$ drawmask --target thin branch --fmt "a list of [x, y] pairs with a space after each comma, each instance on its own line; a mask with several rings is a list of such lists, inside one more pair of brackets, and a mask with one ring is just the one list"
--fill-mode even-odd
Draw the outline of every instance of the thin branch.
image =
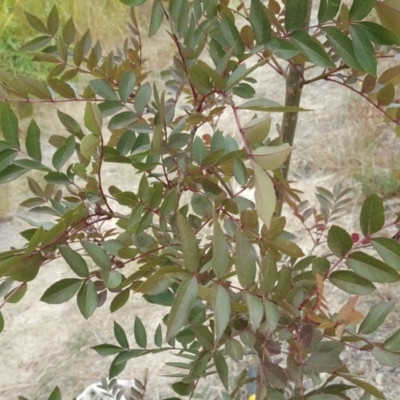
[[313, 78], [306, 80], [305, 79], [303, 83], [304, 85], [308, 84], [321, 80], [329, 80], [326, 78], [328, 78], [332, 75], [342, 70], [348, 69], [347, 65], [343, 64], [333, 70], [328, 70], [330, 71], [321, 74]]
[[238, 113], [237, 108], [235, 105], [232, 105], [231, 107], [233, 111], [235, 121], [240, 134], [243, 142], [243, 145], [247, 154], [249, 158], [252, 158], [252, 153], [249, 147], [247, 139], [245, 135], [244, 130], [241, 124]]
[[214, 167], [213, 166], [212, 171], [219, 181], [231, 198], [234, 196], [233, 192], [232, 192], [230, 187], [228, 185], [223, 179], [220, 175], [216, 167]]
[[100, 134], [100, 152], [98, 165], [98, 169], [97, 173], [98, 177], [99, 190], [105, 204], [110, 213], [114, 213], [114, 212], [109, 204], [107, 200], [107, 198], [103, 190], [101, 171], [103, 160], [103, 153], [104, 143], [102, 134]]
[[393, 122], [397, 125], [400, 125], [400, 121], [399, 121], [394, 118], [389, 114], [380, 106], [372, 101], [367, 95], [347, 84], [331, 78], [327, 77], [325, 80], [336, 83], [347, 88], [356, 93], [363, 98], [369, 103], [382, 113], [386, 117], [392, 122]]

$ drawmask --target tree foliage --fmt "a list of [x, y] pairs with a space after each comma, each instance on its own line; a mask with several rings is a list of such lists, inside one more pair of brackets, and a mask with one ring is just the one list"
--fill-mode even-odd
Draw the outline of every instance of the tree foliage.
[[[382, 342], [372, 336], [393, 309], [393, 303], [375, 303], [365, 316], [356, 309], [358, 297], [373, 292], [378, 284], [400, 281], [400, 242], [380, 236], [383, 229], [398, 226], [398, 220], [386, 220], [382, 199], [374, 193], [365, 200], [360, 213], [361, 238], [334, 224], [353, 194], [337, 182], [332, 191], [317, 187], [320, 211], [308, 206], [290, 186], [287, 179], [297, 117], [308, 110], [300, 107], [301, 87], [324, 79], [349, 88], [381, 111], [384, 118], [400, 134], [400, 110], [396, 96], [400, 75], [400, 67], [396, 64], [400, 50], [400, 6], [394, 0], [354, 0], [350, 6], [338, 1], [320, 0], [316, 20], [310, 23], [311, 1], [287, 0], [284, 6], [275, 0], [242, 2], [186, 0], [153, 1], [148, 27], [139, 26], [135, 14], [145, 1], [120, 0], [130, 8], [130, 38], [117, 50], [104, 55], [100, 42], [93, 43], [89, 30], [79, 38], [72, 19], [62, 23], [54, 7], [45, 22], [27, 13], [27, 21], [40, 35], [21, 49], [33, 53], [35, 60], [54, 65], [46, 81], [0, 70], [1, 123], [0, 160], [0, 183], [5, 184], [35, 170], [43, 172], [43, 180], [27, 179], [32, 196], [21, 204], [31, 211], [49, 215], [46, 221], [34, 222], [20, 234], [27, 241], [23, 246], [0, 253], [0, 292], [4, 299], [0, 306], [20, 301], [42, 266], [52, 262], [65, 262], [70, 268], [70, 276], [56, 282], [44, 291], [41, 301], [55, 305], [75, 298], [83, 318], [89, 318], [111, 293], [110, 313], [124, 307], [130, 296], [141, 293], [148, 302], [166, 306], [166, 315], [154, 333], [149, 333], [139, 317], [134, 318], [134, 343], [121, 325], [114, 323], [115, 344], [99, 344], [93, 348], [102, 356], [113, 356], [108, 377], [115, 378], [132, 358], [173, 350], [183, 361], [169, 364], [181, 369], [172, 387], [179, 396], [191, 395], [200, 379], [214, 372], [226, 389], [223, 399], [239, 399], [239, 387], [247, 382], [244, 374], [234, 389], [229, 385], [230, 361], [241, 362], [246, 351], [258, 358], [257, 399], [349, 399], [355, 386], [365, 393], [362, 398], [386, 398], [378, 389], [351, 373], [341, 356], [348, 346], [370, 354], [389, 368], [400, 363], [400, 330]], [[30, 115], [34, 104], [66, 101], [85, 103], [83, 125], [72, 116], [58, 110], [57, 115], [66, 131], [49, 137], [53, 150], [50, 162], [44, 161], [41, 130], [34, 118], [21, 136], [19, 120]], [[161, 28], [176, 48], [164, 73], [164, 84], [154, 83], [150, 76], [151, 63], [142, 59], [143, 35], [154, 36]], [[254, 70], [271, 68], [286, 79], [286, 104], [256, 96]], [[139, 182], [136, 191], [104, 186], [101, 179], [109, 163], [126, 164]], [[280, 209], [285, 201], [304, 226], [304, 233], [313, 239], [313, 248], [306, 255], [288, 231]], [[353, 296], [336, 314], [331, 310], [323, 291], [328, 283]], [[270, 113], [283, 113], [278, 137], [270, 137]], [[231, 113], [237, 132], [225, 132], [219, 121], [223, 113]], [[82, 89], [75, 88], [74, 77], [82, 75], [90, 78]], [[392, 66], [377, 69], [382, 59], [394, 59]], [[325, 256], [316, 256], [316, 248], [326, 245]], [[49, 398], [61, 398], [57, 388]], [[0, 332], [5, 326], [0, 312]], [[133, 273], [127, 266], [137, 265]]]

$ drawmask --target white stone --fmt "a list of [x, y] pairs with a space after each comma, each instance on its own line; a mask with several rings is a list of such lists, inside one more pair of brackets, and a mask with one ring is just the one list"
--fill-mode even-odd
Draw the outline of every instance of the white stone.
[[[87, 387], [75, 400], [132, 400], [139, 399], [133, 395], [131, 389], [133, 389], [141, 394], [144, 391], [140, 382], [134, 379], [128, 380], [117, 379], [117, 380], [108, 381], [100, 382], [93, 384]], [[104, 385], [106, 382], [108, 386], [108, 390]], [[121, 396], [121, 392], [123, 393]]]

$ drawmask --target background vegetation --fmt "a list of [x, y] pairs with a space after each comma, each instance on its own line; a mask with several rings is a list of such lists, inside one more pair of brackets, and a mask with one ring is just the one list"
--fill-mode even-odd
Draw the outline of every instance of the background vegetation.
[[53, 5], [57, 6], [61, 17], [65, 22], [70, 16], [74, 19], [78, 32], [82, 35], [89, 27], [94, 39], [102, 38], [102, 44], [109, 49], [115, 45], [123, 42], [127, 33], [127, 11], [125, 6], [117, 0], [90, 0], [84, 1], [72, 0], [3, 0], [0, 5], [0, 58], [3, 69], [19, 73], [23, 73], [43, 78], [49, 70], [50, 66], [39, 62], [32, 63], [32, 55], [18, 51], [21, 47], [35, 36], [35, 32], [27, 21], [24, 13], [28, 12], [42, 18], [48, 15]]

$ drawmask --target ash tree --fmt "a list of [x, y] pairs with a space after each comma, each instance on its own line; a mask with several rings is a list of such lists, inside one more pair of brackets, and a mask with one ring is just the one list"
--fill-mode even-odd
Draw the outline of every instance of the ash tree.
[[[46, 81], [0, 70], [1, 125], [0, 158], [0, 184], [27, 178], [31, 196], [21, 204], [29, 210], [48, 215], [20, 233], [26, 244], [0, 253], [1, 331], [9, 303], [20, 301], [44, 264], [69, 265], [70, 274], [44, 290], [41, 300], [52, 305], [75, 299], [83, 318], [88, 318], [111, 296], [110, 313], [124, 307], [131, 296], [142, 296], [150, 303], [165, 306], [165, 317], [153, 333], [136, 316], [133, 333], [114, 323], [115, 343], [97, 344], [93, 349], [102, 356], [113, 356], [108, 377], [117, 377], [131, 359], [170, 350], [180, 357], [172, 387], [178, 396], [192, 398], [200, 379], [216, 373], [226, 391], [212, 395], [225, 399], [240, 399], [240, 387], [255, 379], [258, 399], [320, 400], [386, 398], [382, 392], [353, 372], [342, 357], [346, 348], [369, 353], [384, 366], [395, 367], [400, 361], [400, 329], [384, 339], [376, 340], [374, 334], [394, 307], [394, 302], [376, 302], [364, 316], [357, 308], [358, 297], [372, 293], [378, 284], [400, 281], [400, 245], [397, 238], [382, 237], [382, 230], [398, 226], [399, 218], [386, 218], [382, 199], [375, 193], [364, 200], [359, 217], [360, 234], [352, 234], [335, 223], [355, 194], [338, 183], [332, 188], [316, 188], [319, 209], [308, 207], [287, 180], [297, 119], [308, 110], [299, 106], [303, 87], [323, 80], [347, 87], [382, 112], [383, 120], [400, 135], [398, 87], [400, 80], [400, 4], [395, 0], [353, 0], [350, 5], [339, 0], [317, 1], [317, 15], [311, 19], [312, 0], [275, 1], [153, 0], [147, 26], [138, 23], [136, 17], [146, 0], [120, 0], [130, 8], [130, 37], [116, 50], [105, 55], [99, 42], [93, 42], [89, 30], [79, 37], [72, 18], [62, 25], [55, 7], [45, 21], [27, 13], [28, 23], [40, 34], [21, 49], [32, 53], [35, 60], [53, 65]], [[50, 137], [51, 162], [43, 162], [40, 125], [32, 118], [26, 132], [20, 133], [19, 120], [30, 117], [36, 103], [66, 102], [84, 103], [84, 122], [59, 110], [56, 115], [66, 130]], [[154, 36], [160, 29], [175, 47], [160, 81], [148, 76], [153, 64], [143, 58], [144, 36]], [[284, 79], [285, 104], [256, 96], [254, 71], [271, 69]], [[138, 184], [137, 190], [103, 186], [103, 177], [110, 163], [125, 164]], [[233, 362], [240, 362], [247, 353], [257, 359], [258, 377], [248, 379], [244, 371], [233, 385], [229, 377]], [[311, 249], [301, 249], [285, 226], [287, 218], [301, 220], [304, 236], [311, 239]], [[324, 289], [329, 284], [350, 295], [348, 301], [337, 313], [326, 300]], [[281, 113], [282, 119], [276, 133], [270, 133], [271, 113]], [[236, 128], [226, 132], [220, 118], [228, 113]], [[75, 88], [76, 77], [84, 76], [85, 87]], [[292, 213], [282, 217], [282, 204], [288, 204]], [[30, 170], [38, 170], [39, 180], [29, 176]], [[58, 387], [49, 398], [62, 398]], [[126, 337], [135, 338], [135, 345], [130, 345]]]

